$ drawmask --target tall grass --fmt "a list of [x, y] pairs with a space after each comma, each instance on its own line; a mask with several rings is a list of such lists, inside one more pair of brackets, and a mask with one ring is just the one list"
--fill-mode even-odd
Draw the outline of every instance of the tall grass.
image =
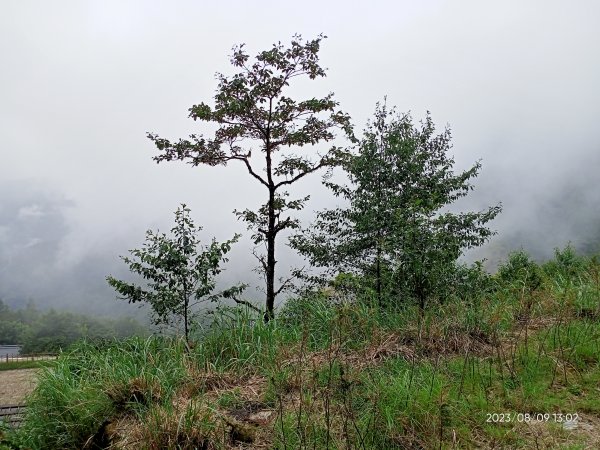
[[[552, 447], [565, 442], [571, 445], [594, 446], [586, 435], [568, 434], [557, 424], [544, 425], [534, 437], [515, 422], [488, 421], [490, 413], [547, 413], [570, 412], [600, 416], [600, 402], [594, 394], [600, 381], [600, 279], [597, 260], [578, 257], [568, 249], [558, 251], [554, 260], [540, 266], [521, 251], [511, 257], [490, 280], [487, 289], [433, 305], [424, 311], [409, 303], [386, 309], [358, 301], [335, 304], [319, 292], [290, 300], [267, 325], [254, 312], [222, 307], [215, 312], [212, 325], [197, 335], [196, 344], [188, 351], [181, 340], [155, 337], [94, 345], [82, 342], [50, 367], [42, 370], [37, 388], [28, 400], [29, 410], [23, 426], [14, 437], [26, 449], [102, 447], [117, 442], [137, 442], [138, 448], [234, 448], [241, 446], [288, 449], [305, 448], [357, 448], [370, 449], [421, 448]], [[127, 429], [129, 441], [125, 438], [119, 428]]]
[[81, 342], [68, 352], [61, 355], [54, 365], [41, 371], [36, 389], [28, 400], [28, 411], [23, 425], [19, 432], [24, 446], [34, 448], [53, 448], [76, 449], [90, 443], [101, 430], [102, 424], [129, 406], [143, 409], [156, 399], [168, 400], [185, 375], [185, 348], [182, 342], [154, 337], [146, 339], [134, 338], [123, 341], [97, 345]]

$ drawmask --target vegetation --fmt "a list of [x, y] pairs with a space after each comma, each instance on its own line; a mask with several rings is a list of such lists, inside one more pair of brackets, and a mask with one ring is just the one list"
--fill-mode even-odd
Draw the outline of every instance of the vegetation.
[[513, 254], [496, 275], [489, 278], [486, 292], [430, 305], [423, 313], [413, 303], [385, 309], [359, 298], [348, 302], [316, 292], [289, 301], [279, 312], [277, 319], [265, 324], [255, 312], [222, 307], [216, 311], [213, 325], [188, 354], [183, 340], [154, 337], [99, 345], [82, 343], [60, 357], [55, 366], [43, 370], [38, 387], [29, 400], [26, 420], [19, 430], [10, 434], [12, 445], [27, 448], [177, 448], [357, 448], [372, 449], [421, 448], [597, 448], [600, 443], [600, 403], [595, 394], [600, 377], [600, 265], [596, 259], [580, 257], [568, 248], [556, 252], [556, 258], [540, 266], [530, 260], [526, 266], [536, 272], [541, 283], [530, 290], [522, 270], [523, 252]]
[[[486, 226], [500, 211], [499, 205], [480, 212], [450, 213], [447, 207], [473, 189], [469, 181], [477, 175], [480, 165], [454, 174], [449, 129], [437, 136], [430, 116], [418, 127], [409, 115], [398, 115], [380, 105], [355, 154], [334, 147], [314, 160], [283, 151], [284, 146], [300, 148], [334, 140], [334, 129], [341, 128], [353, 139], [348, 116], [338, 110], [332, 96], [296, 102], [285, 94], [290, 80], [302, 76], [312, 79], [326, 74], [317, 61], [321, 37], [305, 43], [297, 36], [288, 49], [279, 44], [250, 62], [242, 46], [235, 48], [231, 63], [240, 71], [230, 79], [220, 74], [214, 109], [204, 103], [190, 108], [190, 117], [219, 126], [212, 141], [196, 135], [176, 143], [150, 135], [160, 152], [155, 161], [184, 160], [195, 166], [242, 161], [251, 176], [268, 189], [268, 201], [258, 210], [237, 212], [253, 231], [254, 243], [266, 245], [266, 255], [258, 255], [267, 283], [265, 312], [238, 297], [243, 285], [214, 294], [219, 266], [235, 239], [201, 247], [185, 204], [177, 211], [172, 236], [148, 231], [145, 247], [123, 260], [147, 282], [144, 286], [108, 278], [109, 283], [130, 302], [149, 302], [158, 323], [183, 320], [184, 336], [135, 337], [123, 340], [81, 340], [40, 372], [38, 386], [28, 399], [25, 420], [18, 430], [0, 429], [0, 448], [55, 449], [105, 448], [186, 449], [268, 448], [278, 449], [533, 448], [600, 448], [600, 402], [596, 396], [600, 379], [600, 264], [597, 259], [580, 256], [570, 247], [556, 251], [554, 259], [540, 265], [522, 251], [512, 253], [493, 276], [478, 263], [468, 267], [457, 262], [464, 249], [483, 244], [492, 233]], [[275, 241], [280, 231], [299, 228], [298, 220], [281, 214], [303, 208], [308, 197], [291, 200], [283, 189], [322, 167], [346, 169], [349, 186], [326, 182], [349, 206], [320, 213], [314, 225], [292, 239], [292, 244], [314, 267], [327, 269], [330, 286], [307, 285], [275, 312], [274, 299], [291, 281], [275, 286]], [[193, 329], [193, 302], [231, 297], [238, 303], [235, 307], [217, 304], [209, 327]], [[251, 164], [252, 142], [257, 143], [264, 159], [264, 175]], [[21, 332], [15, 325], [6, 334]]]
[[221, 272], [220, 264], [227, 261], [225, 255], [229, 252], [231, 245], [237, 241], [238, 235], [223, 243], [219, 243], [214, 239], [209, 246], [201, 246], [198, 233], [202, 229], [196, 227], [190, 216], [190, 209], [183, 204], [175, 213], [175, 226], [171, 231], [171, 236], [161, 233], [148, 230], [146, 234], [146, 242], [143, 248], [129, 251], [133, 258], [122, 257], [123, 261], [129, 265], [131, 271], [141, 276], [147, 283], [143, 286], [117, 279], [111, 276], [107, 277], [108, 283], [130, 303], [147, 302], [151, 306], [155, 324], [171, 325], [182, 321], [185, 340], [189, 343], [190, 327], [193, 322], [194, 307], [204, 301], [214, 301], [222, 296], [233, 297], [244, 289], [243, 285], [233, 287], [219, 294], [212, 294], [216, 286], [215, 276]]
[[148, 332], [147, 328], [132, 318], [126, 317], [116, 319], [91, 317], [53, 309], [42, 312], [32, 302], [22, 309], [12, 310], [0, 300], [0, 345], [16, 344], [21, 345], [21, 353], [35, 353], [56, 352], [61, 349], [65, 349], [75, 342], [83, 338], [94, 340], [125, 338], [133, 335], [146, 336]]
[[0, 371], [4, 371], [22, 369], [36, 369], [53, 365], [53, 360], [49, 359], [39, 360], [22, 360], [16, 361], [2, 362], [0, 357]]
[[[351, 136], [349, 116], [337, 109], [338, 105], [331, 94], [319, 99], [315, 98], [297, 101], [290, 96], [289, 84], [302, 76], [311, 80], [325, 76], [325, 71], [319, 64], [320, 43], [324, 36], [305, 43], [300, 36], [295, 36], [288, 48], [276, 43], [272, 49], [260, 52], [252, 63], [243, 45], [234, 48], [230, 63], [239, 71], [230, 77], [217, 73], [218, 84], [214, 108], [204, 103], [192, 106], [189, 111], [191, 119], [214, 123], [219, 126], [212, 140], [198, 135], [172, 142], [153, 134], [148, 135], [161, 153], [154, 158], [157, 162], [177, 160], [185, 161], [195, 166], [205, 164], [210, 166], [225, 165], [231, 161], [238, 161], [244, 164], [250, 176], [266, 188], [268, 194], [267, 201], [257, 210], [236, 211], [238, 218], [246, 222], [256, 245], [265, 244], [267, 255], [255, 253], [260, 262], [259, 269], [264, 272], [266, 283], [265, 321], [273, 318], [275, 297], [287, 287], [289, 281], [281, 280], [280, 286], [276, 288], [276, 266], [275, 249], [276, 239], [280, 232], [298, 227], [298, 221], [287, 212], [302, 209], [309, 197], [290, 199], [286, 189], [304, 177], [322, 168], [336, 166], [343, 151], [335, 146], [315, 157], [306, 154], [305, 148], [333, 141], [336, 129], [341, 129]], [[255, 157], [262, 152], [264, 175], [252, 158], [253, 149]]]
[[429, 298], [445, 299], [462, 280], [466, 268], [457, 265], [457, 261], [465, 249], [480, 246], [494, 233], [485, 225], [501, 211], [500, 206], [491, 207], [481, 212], [453, 213], [447, 211], [448, 206], [468, 193], [473, 188], [469, 181], [477, 175], [480, 163], [456, 175], [453, 171], [454, 160], [448, 155], [451, 145], [449, 128], [437, 136], [429, 114], [419, 127], [414, 124], [410, 114], [399, 115], [378, 104], [373, 121], [360, 141], [358, 154], [347, 158], [343, 165], [351, 185], [328, 184], [335, 195], [343, 197], [348, 203], [348, 207], [322, 211], [317, 214], [317, 220], [307, 229], [293, 237], [291, 245], [308, 258], [312, 266], [328, 268], [327, 274], [349, 273], [361, 276], [362, 286], [373, 291], [380, 306], [385, 298], [394, 302], [416, 300], [422, 309]]

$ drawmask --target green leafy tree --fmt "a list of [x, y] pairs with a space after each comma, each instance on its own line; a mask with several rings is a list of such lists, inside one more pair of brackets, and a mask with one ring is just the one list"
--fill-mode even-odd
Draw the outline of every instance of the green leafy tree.
[[214, 301], [221, 296], [234, 298], [238, 302], [245, 302], [234, 297], [244, 289], [243, 285], [235, 286], [218, 294], [213, 294], [216, 284], [216, 277], [221, 271], [220, 264], [227, 261], [225, 256], [240, 236], [236, 235], [231, 239], [219, 244], [214, 238], [210, 245], [201, 245], [198, 235], [201, 228], [195, 226], [190, 216], [190, 210], [183, 204], [175, 213], [175, 226], [171, 231], [171, 235], [148, 230], [143, 248], [130, 250], [131, 257], [121, 257], [131, 270], [145, 279], [146, 283], [142, 285], [119, 280], [111, 276], [107, 276], [108, 283], [130, 303], [145, 302], [151, 306], [155, 324], [170, 325], [183, 322], [185, 341], [189, 343], [190, 327], [195, 307], [202, 301]]
[[77, 340], [84, 337], [81, 331], [80, 318], [73, 314], [66, 312], [62, 312], [52, 309], [40, 316], [38, 320], [29, 330], [25, 338], [21, 352], [26, 353], [55, 352], [61, 349], [65, 349]]
[[7, 344], [19, 344], [23, 342], [23, 338], [27, 329], [25, 325], [19, 321], [19, 317], [0, 299], [0, 345]]
[[449, 155], [451, 135], [449, 128], [436, 136], [433, 122], [429, 114], [419, 126], [414, 124], [410, 114], [401, 115], [378, 104], [374, 119], [368, 126], [360, 143], [358, 154], [349, 156], [343, 165], [349, 180], [347, 185], [327, 183], [334, 193], [347, 201], [348, 207], [322, 211], [309, 229], [292, 237], [291, 246], [310, 259], [312, 265], [328, 269], [325, 275], [346, 272], [362, 275], [368, 281], [380, 305], [390, 296], [415, 298], [423, 309], [428, 298], [444, 292], [458, 277], [456, 261], [463, 250], [483, 244], [494, 233], [484, 225], [494, 218], [502, 209], [499, 205], [480, 212], [450, 213], [446, 207], [467, 194], [473, 188], [469, 181], [477, 175], [480, 168], [479, 161], [469, 170], [455, 174], [453, 170], [454, 161]]
[[280, 279], [276, 288], [276, 269], [275, 246], [277, 237], [283, 230], [299, 228], [298, 220], [289, 213], [302, 209], [309, 197], [291, 199], [285, 189], [306, 176], [321, 169], [338, 165], [343, 151], [334, 145], [320, 153], [307, 154], [306, 147], [313, 147], [320, 143], [329, 143], [335, 139], [337, 128], [351, 135], [350, 117], [337, 109], [338, 105], [331, 93], [322, 98], [295, 100], [288, 94], [290, 82], [300, 78], [314, 79], [325, 76], [325, 70], [318, 64], [321, 36], [305, 43], [300, 36], [294, 36], [290, 46], [285, 48], [281, 43], [259, 53], [252, 62], [243, 45], [234, 47], [231, 62], [238, 72], [229, 77], [217, 73], [218, 86], [214, 99], [214, 108], [202, 102], [189, 108], [191, 119], [217, 124], [218, 128], [211, 140], [199, 135], [173, 142], [153, 134], [148, 135], [161, 153], [154, 158], [157, 162], [176, 160], [185, 161], [193, 165], [225, 165], [233, 161], [243, 164], [252, 178], [267, 190], [267, 201], [256, 210], [234, 211], [252, 231], [255, 245], [264, 245], [266, 254], [255, 252], [266, 280], [266, 322], [274, 316], [275, 297], [290, 284], [291, 279]]

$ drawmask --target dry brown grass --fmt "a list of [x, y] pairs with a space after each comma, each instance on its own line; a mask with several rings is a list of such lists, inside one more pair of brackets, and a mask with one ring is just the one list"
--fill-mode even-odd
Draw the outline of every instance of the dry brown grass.
[[108, 425], [106, 429], [112, 448], [117, 449], [130, 450], [142, 448], [151, 450], [174, 449], [199, 449], [210, 450], [221, 448], [220, 441], [225, 432], [224, 428], [225, 424], [221, 422], [207, 403], [193, 401], [195, 402], [181, 402], [173, 409], [157, 405], [152, 406], [145, 417], [145, 421], [141, 422], [138, 418], [132, 415], [123, 415]]
[[[106, 431], [112, 448], [125, 450], [141, 448], [159, 449], [181, 448], [213, 450], [211, 449], [270, 448], [270, 425], [275, 415], [273, 411], [261, 402], [267, 382], [262, 376], [237, 376], [233, 374], [212, 372], [202, 372], [190, 364], [184, 381], [167, 406], [158, 404], [158, 399], [154, 399], [143, 423], [137, 416], [126, 411], [107, 426]], [[122, 397], [141, 391], [141, 396], [149, 389], [137, 379], [116, 392]], [[226, 394], [234, 392], [237, 400], [233, 407], [218, 407], [218, 400]]]
[[141, 377], [136, 377], [123, 384], [116, 384], [106, 388], [105, 392], [119, 410], [126, 409], [129, 404], [135, 403], [144, 405], [148, 405], [160, 401], [162, 395], [160, 385], [156, 380], [150, 381]]

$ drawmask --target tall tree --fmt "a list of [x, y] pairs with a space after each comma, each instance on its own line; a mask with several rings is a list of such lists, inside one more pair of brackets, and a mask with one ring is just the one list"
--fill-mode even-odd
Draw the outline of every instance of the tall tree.
[[236, 235], [231, 239], [219, 244], [214, 238], [210, 245], [201, 245], [198, 234], [201, 228], [196, 227], [190, 216], [190, 211], [184, 203], [175, 213], [175, 225], [170, 235], [149, 230], [146, 234], [146, 241], [141, 249], [130, 250], [131, 257], [121, 257], [132, 272], [138, 274], [146, 281], [143, 285], [123, 281], [108, 275], [107, 282], [130, 303], [145, 302], [151, 306], [155, 324], [164, 324], [183, 323], [184, 336], [188, 344], [191, 325], [195, 308], [199, 302], [225, 297], [233, 298], [239, 303], [247, 303], [234, 297], [246, 286], [235, 286], [217, 294], [213, 294], [216, 284], [215, 278], [221, 271], [220, 264], [227, 261], [225, 256], [240, 235]]
[[482, 244], [494, 233], [484, 225], [494, 218], [501, 210], [499, 205], [480, 212], [452, 213], [445, 209], [458, 199], [467, 195], [472, 188], [470, 180], [477, 176], [480, 166], [479, 161], [468, 170], [455, 174], [453, 170], [454, 160], [449, 155], [451, 135], [449, 128], [437, 136], [430, 115], [417, 127], [409, 114], [400, 115], [378, 104], [374, 119], [368, 126], [360, 143], [358, 154], [349, 157], [344, 164], [350, 185], [327, 183], [336, 195], [346, 199], [349, 207], [322, 211], [309, 229], [292, 237], [291, 246], [309, 258], [312, 265], [329, 269], [329, 273], [348, 272], [362, 275], [372, 282], [372, 287], [380, 304], [393, 290], [398, 296], [415, 298], [423, 308], [427, 298], [447, 287], [455, 268], [456, 261], [464, 249]]
[[[290, 46], [284, 47], [280, 42], [268, 50], [260, 52], [252, 62], [243, 45], [234, 47], [231, 63], [238, 71], [232, 76], [217, 74], [218, 86], [214, 99], [214, 108], [202, 102], [191, 107], [189, 116], [193, 119], [217, 124], [218, 128], [211, 140], [195, 134], [173, 143], [152, 133], [148, 135], [161, 153], [153, 158], [158, 162], [176, 160], [185, 161], [194, 166], [203, 164], [211, 166], [222, 165], [235, 161], [242, 163], [252, 178], [267, 190], [267, 201], [256, 210], [234, 211], [252, 231], [255, 245], [265, 244], [267, 254], [257, 254], [266, 282], [266, 298], [265, 321], [273, 319], [275, 298], [286, 287], [290, 280], [280, 280], [280, 286], [275, 286], [276, 263], [275, 252], [276, 237], [284, 230], [298, 228], [298, 221], [288, 212], [302, 209], [309, 197], [291, 199], [285, 189], [302, 178], [320, 169], [337, 165], [344, 151], [334, 145], [322, 152], [314, 152], [312, 156], [306, 154], [305, 147], [313, 147], [320, 143], [330, 143], [336, 138], [336, 130], [343, 130], [349, 137], [352, 133], [349, 116], [338, 109], [338, 104], [331, 93], [322, 98], [295, 100], [287, 94], [291, 82], [302, 77], [312, 80], [326, 75], [319, 63], [319, 50], [323, 35], [305, 43], [300, 36], [294, 36]], [[262, 171], [257, 168], [256, 159], [262, 160]]]

